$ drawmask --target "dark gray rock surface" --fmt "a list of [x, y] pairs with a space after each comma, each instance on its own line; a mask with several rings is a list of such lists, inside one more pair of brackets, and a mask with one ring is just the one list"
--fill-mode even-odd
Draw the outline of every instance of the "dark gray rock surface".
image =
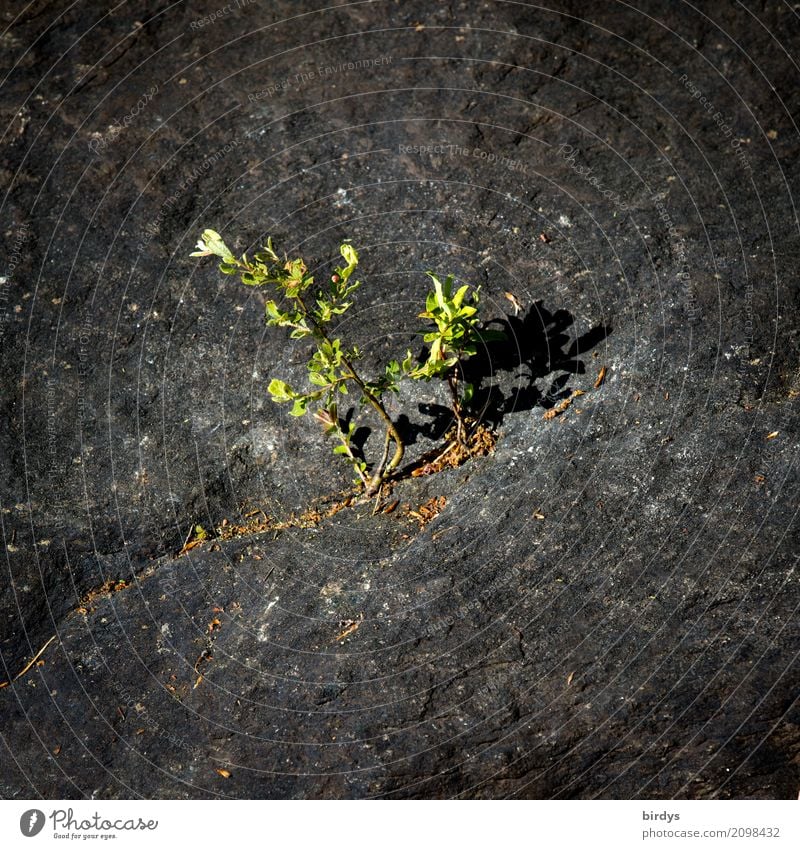
[[[0, 793], [4, 798], [265, 797], [794, 798], [800, 788], [798, 681], [798, 259], [798, 16], [788, 3], [631, 4], [370, 2], [336, 8], [306, 1], [239, 5], [214, 22], [209, 4], [13, 2], [0, 13], [2, 289], [0, 525], [4, 547], [0, 602], [0, 681], [12, 680], [53, 636], [37, 664], [0, 691]], [[481, 285], [487, 317], [506, 320], [521, 353], [504, 346], [474, 366], [498, 437], [496, 453], [445, 473], [398, 482], [393, 496], [412, 508], [443, 495], [447, 506], [423, 530], [399, 508], [387, 516], [356, 505], [313, 526], [207, 544], [175, 558], [194, 524], [236, 523], [256, 508], [280, 521], [349, 486], [311, 418], [294, 421], [265, 394], [268, 378], [299, 379], [304, 352], [263, 324], [263, 297], [188, 256], [204, 226], [221, 230], [241, 252], [272, 234], [280, 247], [325, 266], [343, 237], [360, 247], [363, 288], [343, 331], [377, 359], [412, 346], [429, 267]], [[433, 447], [445, 393], [433, 385], [407, 389], [391, 408], [413, 435], [411, 460]], [[577, 388], [585, 391], [562, 416], [546, 421], [543, 412]], [[506, 291], [524, 306], [515, 318]]]

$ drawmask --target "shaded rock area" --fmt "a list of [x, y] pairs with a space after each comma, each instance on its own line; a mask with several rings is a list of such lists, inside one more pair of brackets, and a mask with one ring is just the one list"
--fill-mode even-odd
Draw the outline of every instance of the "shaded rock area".
[[[548, 9], [504, 2], [374, 1], [347, 6], [277, 0], [232, 6], [220, 18], [210, 4], [22, 2], [4, 4], [0, 55], [2, 148], [0, 527], [4, 548], [0, 600], [0, 795], [5, 798], [795, 798], [800, 788], [800, 711], [798, 707], [798, 259], [798, 16], [788, 4], [556, 4]], [[324, 274], [345, 237], [360, 249], [362, 289], [341, 330], [374, 363], [420, 347], [418, 318], [430, 268], [480, 286], [486, 316], [510, 335], [469, 364], [497, 449], [458, 468], [395, 483], [390, 514], [357, 503], [319, 520], [274, 526], [341, 500], [351, 481], [311, 417], [294, 421], [265, 392], [270, 377], [302, 382], [307, 350], [263, 323], [264, 297], [188, 256], [203, 227], [217, 228], [240, 253], [272, 237], [290, 255], [302, 254]], [[390, 408], [409, 436], [408, 463], [436, 447], [449, 423], [443, 386], [406, 387]], [[181, 550], [197, 523], [209, 531], [259, 521], [264, 531]], [[367, 452], [381, 439], [374, 422], [364, 421]], [[561, 415], [543, 416], [580, 389]]]

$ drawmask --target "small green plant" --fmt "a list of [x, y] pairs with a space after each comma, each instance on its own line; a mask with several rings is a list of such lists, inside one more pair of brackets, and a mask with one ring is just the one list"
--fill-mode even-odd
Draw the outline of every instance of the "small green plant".
[[448, 275], [443, 284], [435, 274], [428, 272], [434, 287], [427, 297], [425, 310], [419, 316], [433, 323], [434, 328], [424, 334], [423, 339], [429, 345], [426, 361], [411, 373], [411, 378], [429, 380], [435, 377], [446, 379], [451, 393], [451, 404], [456, 424], [456, 441], [463, 445], [468, 434], [464, 414], [465, 408], [473, 397], [474, 385], [460, 380], [461, 367], [465, 359], [478, 353], [478, 344], [505, 338], [503, 332], [481, 329], [478, 315], [479, 305], [479, 291], [465, 284], [453, 292], [454, 276]]
[[[391, 360], [378, 379], [368, 380], [357, 371], [355, 364], [362, 356], [357, 347], [346, 347], [330, 328], [332, 323], [353, 305], [349, 298], [361, 284], [351, 277], [358, 263], [358, 254], [351, 244], [344, 242], [339, 249], [346, 264], [336, 268], [324, 285], [317, 284], [301, 258], [279, 258], [269, 238], [266, 246], [250, 260], [246, 255], [236, 258], [215, 230], [205, 230], [192, 256], [218, 256], [221, 260], [219, 267], [224, 274], [239, 275], [242, 282], [250, 286], [273, 286], [278, 297], [266, 302], [267, 324], [291, 328], [290, 337], [298, 340], [309, 337], [315, 342], [315, 349], [308, 362], [308, 377], [313, 389], [305, 392], [296, 390], [277, 378], [271, 380], [267, 389], [275, 402], [292, 402], [291, 415], [303, 416], [311, 405], [315, 407], [315, 416], [327, 433], [338, 441], [333, 451], [347, 458], [368, 494], [374, 494], [389, 474], [399, 466], [404, 454], [404, 443], [382, 400], [386, 392], [397, 392], [400, 376], [413, 372], [414, 362], [410, 351], [402, 362]], [[352, 419], [345, 421], [339, 417], [337, 400], [355, 386], [360, 404], [371, 406], [382, 420], [385, 430], [383, 455], [371, 472], [364, 458], [354, 450], [352, 441], [357, 425]]]
[[[333, 452], [347, 458], [368, 495], [375, 494], [403, 459], [405, 447], [401, 435], [382, 401], [387, 392], [397, 393], [402, 377], [428, 381], [437, 376], [446, 379], [450, 388], [458, 443], [463, 445], [467, 436], [464, 409], [472, 395], [472, 386], [459, 380], [460, 366], [465, 358], [477, 353], [478, 343], [504, 337], [502, 333], [480, 329], [478, 315], [479, 293], [466, 284], [453, 293], [453, 277], [449, 275], [443, 283], [429, 271], [434, 288], [427, 296], [426, 309], [419, 315], [435, 325], [422, 336], [428, 345], [426, 361], [418, 365], [409, 350], [403, 360], [391, 360], [377, 379], [368, 380], [355, 368], [362, 355], [356, 346], [347, 347], [335, 333], [333, 325], [352, 305], [350, 297], [362, 284], [352, 276], [358, 264], [358, 253], [348, 241], [339, 246], [345, 265], [337, 267], [323, 285], [315, 281], [302, 258], [280, 258], [271, 241], [251, 258], [234, 256], [217, 232], [205, 229], [192, 257], [216, 256], [221, 260], [219, 267], [223, 274], [238, 275], [246, 286], [272, 286], [277, 296], [265, 302], [267, 324], [290, 328], [291, 339], [311, 338], [315, 345], [307, 363], [310, 391], [299, 391], [274, 377], [267, 387], [274, 402], [292, 404], [290, 415], [303, 416], [311, 406], [326, 434], [337, 440]], [[339, 396], [348, 395], [351, 388], [356, 388], [357, 406], [370, 406], [379, 417], [385, 429], [382, 456], [372, 468], [353, 444], [358, 414], [341, 419], [338, 408]]]

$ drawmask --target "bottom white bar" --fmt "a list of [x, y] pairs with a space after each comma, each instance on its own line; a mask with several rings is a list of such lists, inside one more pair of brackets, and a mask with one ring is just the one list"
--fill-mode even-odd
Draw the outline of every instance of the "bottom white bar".
[[783, 849], [800, 846], [800, 803], [773, 801], [393, 801], [54, 801], [0, 801], [0, 845], [31, 847], [44, 842], [105, 844], [116, 846], [193, 847], [229, 849], [240, 846], [343, 847], [349, 849], [446, 846], [461, 849], [496, 847], [637, 847], [757, 847]]

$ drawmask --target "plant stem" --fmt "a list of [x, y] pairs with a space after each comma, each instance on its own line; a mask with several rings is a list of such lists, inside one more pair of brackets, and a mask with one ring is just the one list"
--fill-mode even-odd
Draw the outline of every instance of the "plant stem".
[[460, 444], [464, 444], [463, 432], [465, 428], [457, 386], [457, 375], [452, 371], [447, 378], [452, 397], [452, 407], [456, 421], [457, 429], [456, 439]]
[[[342, 355], [341, 362], [349, 373], [351, 379], [359, 386], [363, 395], [384, 421], [387, 429], [387, 436], [386, 449], [388, 454], [388, 443], [390, 437], [395, 443], [395, 452], [387, 466], [384, 461], [379, 465], [366, 487], [367, 494], [371, 495], [375, 493], [387, 474], [396, 468], [402, 460], [404, 453], [404, 444], [394, 423], [381, 402], [369, 389], [353, 367], [348, 358]], [[297, 296], [306, 317], [310, 320], [315, 332], [325, 341], [332, 344], [330, 339], [321, 325], [310, 312], [301, 297]]]
[[370, 482], [368, 489], [368, 494], [373, 494], [384, 480], [385, 476], [396, 468], [402, 460], [404, 453], [404, 444], [394, 423], [381, 402], [366, 386], [346, 357], [342, 356], [342, 362], [349, 372], [352, 378], [361, 390], [364, 396], [383, 419], [387, 429], [386, 440], [386, 448], [388, 453], [389, 437], [395, 442], [395, 452], [388, 464], [382, 469], [383, 463], [377, 469]]
[[353, 466], [365, 487], [369, 487], [369, 480], [358, 464], [358, 460], [353, 453], [350, 447], [349, 441], [342, 430], [337, 423], [336, 427], [337, 435], [345, 448], [347, 457], [351, 460]]
[[387, 430], [385, 437], [384, 449], [381, 460], [376, 469], [374, 476], [374, 480], [378, 480], [381, 484], [383, 481], [383, 474], [388, 460], [391, 440], [390, 432]]

